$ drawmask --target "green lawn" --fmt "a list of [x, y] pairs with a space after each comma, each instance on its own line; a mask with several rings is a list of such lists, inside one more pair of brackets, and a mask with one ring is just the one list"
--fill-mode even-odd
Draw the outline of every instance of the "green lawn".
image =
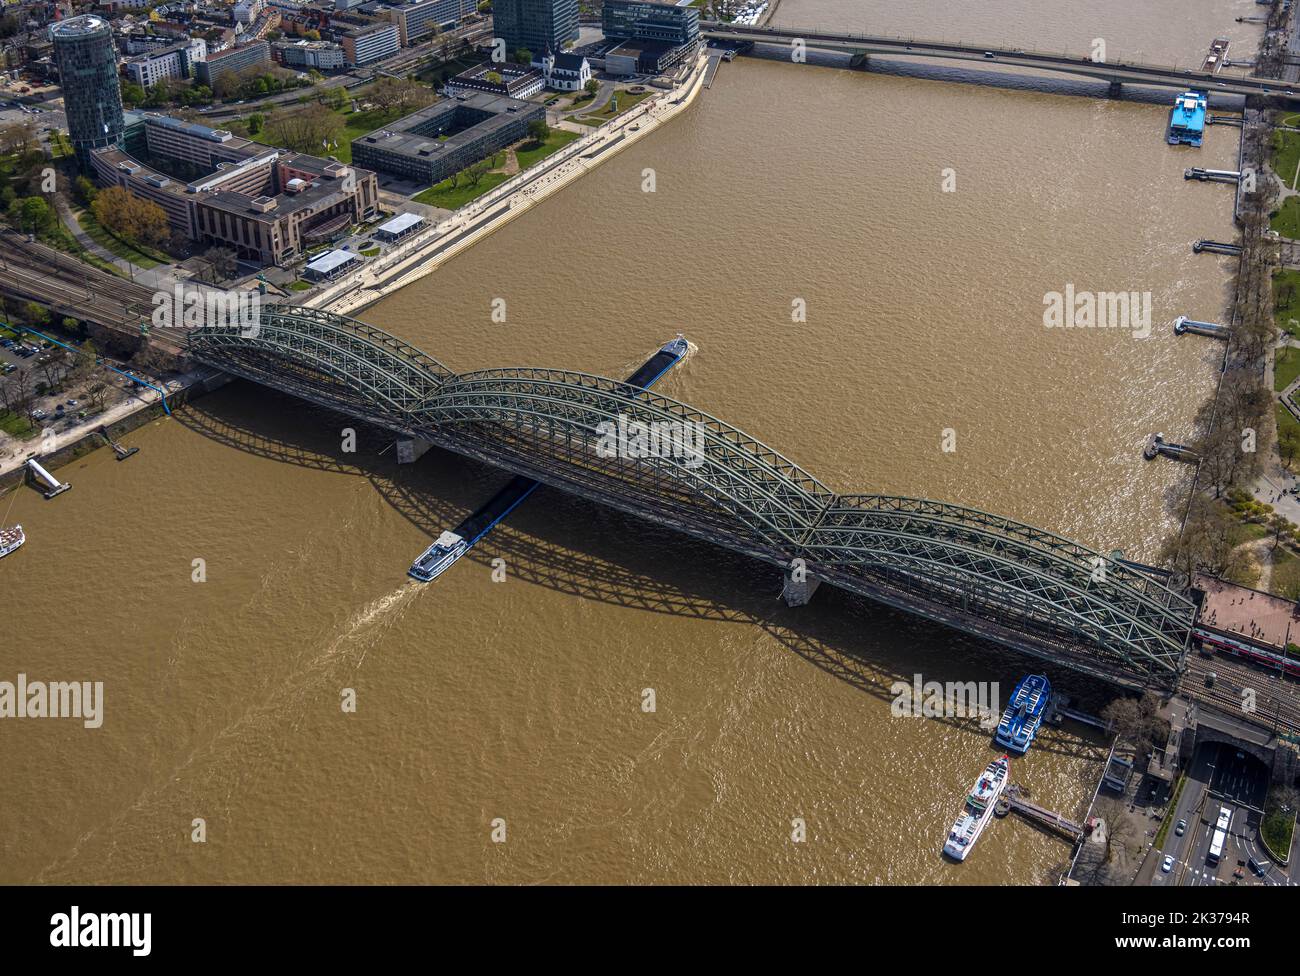
[[88, 209], [80, 211], [76, 214], [78, 222], [87, 235], [112, 253], [129, 261], [141, 268], [148, 269], [156, 267], [164, 263], [114, 235], [98, 223], [92, 212]]
[[1277, 350], [1275, 362], [1275, 391], [1280, 392], [1300, 375], [1300, 349], [1287, 347]]
[[1292, 196], [1283, 201], [1282, 206], [1272, 217], [1270, 221], [1270, 228], [1284, 237], [1293, 240], [1300, 240], [1300, 197]]
[[1275, 309], [1274, 313], [1275, 323], [1279, 329], [1284, 329], [1296, 338], [1300, 338], [1300, 271], [1292, 270], [1280, 270], [1273, 275], [1273, 282]]
[[616, 95], [618, 109], [614, 111], [614, 100], [611, 100], [601, 111], [575, 118], [574, 121], [591, 126], [598, 126], [622, 115], [629, 111], [653, 93], [649, 91], [633, 94], [620, 90]]
[[[319, 148], [312, 150], [317, 153], [332, 155], [342, 162], [351, 163], [351, 141], [395, 121], [411, 111], [373, 109], [359, 112], [343, 111], [335, 111], [344, 124], [337, 138], [338, 148], [326, 150]], [[264, 145], [276, 145], [268, 131], [272, 120], [268, 120], [258, 134], [250, 137], [254, 141]]]
[[504, 182], [508, 177], [502, 173], [489, 173], [482, 177], [477, 186], [470, 186], [462, 179], [459, 186], [452, 188], [450, 178], [417, 194], [413, 199], [417, 202], [450, 210], [455, 210]]
[[579, 138], [580, 134], [560, 129], [552, 129], [548, 138], [543, 144], [538, 145], [530, 141], [524, 144], [524, 148], [516, 149], [516, 156], [521, 170], [529, 168], [538, 162]]
[[298, 279], [289, 284], [288, 289], [294, 291], [302, 291], [309, 290], [312, 286], [311, 284], [305, 281]]
[[49, 134], [49, 139], [52, 155], [56, 159], [74, 154], [69, 138], [59, 131], [56, 131]]
[[1274, 171], [1285, 184], [1294, 189], [1297, 166], [1300, 165], [1300, 133], [1278, 130], [1274, 130], [1271, 165]]
[[[462, 177], [460, 185], [453, 188], [449, 179], [419, 193], [412, 198], [417, 202], [450, 210], [455, 210], [500, 185], [509, 178], [506, 174], [493, 172], [483, 176], [477, 186], [469, 186]], [[552, 129], [547, 141], [539, 145], [529, 140], [515, 151], [521, 172], [579, 138], [578, 134], [566, 130]]]
[[29, 439], [36, 436], [40, 431], [40, 425], [30, 426], [25, 416], [8, 411], [0, 414], [0, 429], [13, 436], [23, 439]]

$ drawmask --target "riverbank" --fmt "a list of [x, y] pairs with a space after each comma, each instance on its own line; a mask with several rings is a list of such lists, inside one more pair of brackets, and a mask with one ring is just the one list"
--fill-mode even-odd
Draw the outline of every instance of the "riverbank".
[[681, 86], [646, 99], [638, 106], [574, 142], [530, 170], [525, 171], [457, 211], [451, 217], [398, 248], [384, 260], [367, 265], [356, 274], [342, 280], [305, 300], [304, 305], [350, 315], [427, 275], [449, 260], [663, 125], [688, 108], [702, 90], [708, 57], [702, 52]]
[[[24, 467], [27, 457], [38, 457], [43, 467], [53, 470], [106, 445], [99, 433], [101, 427], [108, 428], [114, 439], [166, 414], [159, 392], [144, 388], [139, 393], [63, 432], [51, 435], [51, 441], [32, 441], [33, 450], [0, 460], [0, 493], [23, 483], [26, 477]], [[173, 409], [195, 397], [218, 389], [229, 381], [229, 376], [203, 367], [166, 382], [167, 405]]]

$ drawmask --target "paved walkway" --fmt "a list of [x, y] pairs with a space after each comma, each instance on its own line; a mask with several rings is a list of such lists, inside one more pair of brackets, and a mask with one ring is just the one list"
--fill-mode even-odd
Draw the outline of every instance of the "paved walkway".
[[124, 272], [136, 282], [146, 287], [156, 289], [170, 289], [177, 281], [185, 280], [183, 275], [174, 265], [166, 264], [153, 269], [145, 269], [114, 253], [93, 239], [81, 226], [76, 215], [63, 197], [55, 195], [55, 201], [60, 217], [79, 244], [87, 251]]

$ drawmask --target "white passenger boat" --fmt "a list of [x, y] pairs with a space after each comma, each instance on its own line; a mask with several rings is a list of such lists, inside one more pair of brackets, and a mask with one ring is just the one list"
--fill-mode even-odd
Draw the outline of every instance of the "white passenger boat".
[[997, 802], [1006, 785], [1009, 771], [1009, 757], [1005, 755], [999, 759], [989, 763], [966, 798], [963, 811], [954, 823], [943, 846], [943, 853], [959, 861], [964, 861], [993, 814]]
[[23, 545], [26, 541], [24, 532], [21, 524], [6, 528], [0, 528], [0, 559], [8, 555]]

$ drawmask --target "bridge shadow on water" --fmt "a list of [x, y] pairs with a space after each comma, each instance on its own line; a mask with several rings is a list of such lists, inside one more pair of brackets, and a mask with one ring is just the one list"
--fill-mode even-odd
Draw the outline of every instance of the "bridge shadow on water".
[[[808, 663], [884, 703], [894, 702], [896, 682], [911, 686], [917, 674], [927, 682], [997, 681], [1003, 702], [1020, 675], [1043, 668], [1043, 663], [829, 586], [822, 586], [809, 606], [791, 609], [779, 599], [781, 577], [772, 567], [544, 486], [463, 559], [487, 569], [498, 556], [505, 560], [509, 577], [566, 595], [627, 609], [757, 628]], [[435, 447], [414, 465], [397, 466], [392, 448], [393, 434], [278, 393], [238, 381], [173, 413], [173, 419], [192, 432], [228, 448], [294, 466], [365, 479], [415, 530], [410, 553], [394, 553], [393, 578], [404, 576], [408, 563], [432, 537], [458, 523], [508, 481], [509, 474]], [[1068, 691], [1086, 707], [1097, 708], [1114, 693], [1104, 685], [1079, 675], [1056, 671], [1053, 682], [1069, 677]], [[1096, 744], [1067, 733], [1040, 738], [1034, 750], [1095, 759]], [[953, 728], [987, 735], [975, 716], [932, 718]], [[357, 454], [342, 454], [334, 432], [347, 425], [357, 429]]]

